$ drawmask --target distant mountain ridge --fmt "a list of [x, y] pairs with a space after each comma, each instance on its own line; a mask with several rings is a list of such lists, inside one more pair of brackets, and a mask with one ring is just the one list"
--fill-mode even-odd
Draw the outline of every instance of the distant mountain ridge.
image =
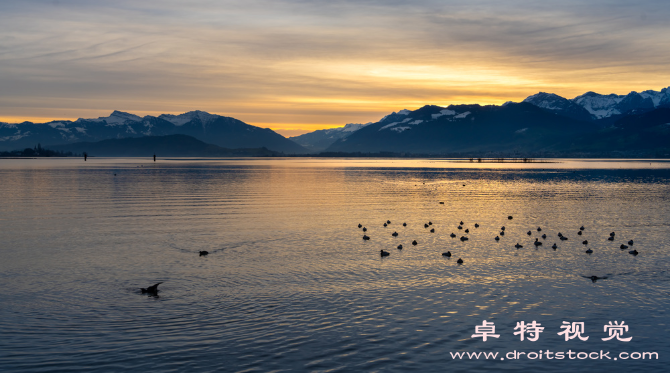
[[567, 99], [555, 94], [542, 92], [528, 97], [522, 102], [528, 102], [551, 112], [580, 120], [597, 120], [632, 113], [639, 113], [670, 105], [670, 87], [661, 89], [661, 91], [647, 90], [640, 93], [633, 91], [625, 95], [608, 94], [604, 95], [590, 91], [572, 99]]
[[[308, 149], [316, 151], [325, 147], [324, 151], [332, 153], [351, 152], [401, 152], [429, 154], [434, 153], [492, 152], [591, 151], [602, 153], [610, 150], [625, 151], [626, 145], [610, 146], [589, 144], [588, 136], [595, 136], [600, 130], [618, 128], [616, 124], [635, 117], [641, 130], [644, 125], [638, 122], [650, 117], [664, 117], [663, 111], [655, 112], [659, 109], [670, 106], [670, 87], [657, 91], [630, 92], [626, 95], [602, 95], [592, 91], [570, 99], [551, 93], [542, 92], [526, 97], [520, 104], [529, 105], [522, 109], [519, 103], [507, 102], [501, 106], [455, 105], [444, 107], [429, 105], [414, 111], [405, 109], [385, 116], [378, 122], [362, 126], [355, 131], [345, 132], [343, 127], [313, 132], [292, 138]], [[635, 140], [628, 143], [630, 149], [645, 149], [644, 143], [637, 144]], [[470, 132], [478, 134], [479, 138], [469, 138], [472, 134], [460, 132], [462, 128], [469, 128]], [[482, 131], [496, 133], [501, 137], [488, 139]], [[609, 136], [622, 136], [624, 132], [610, 131]], [[443, 131], [449, 131], [459, 137], [452, 137]], [[629, 135], [637, 129], [629, 129], [625, 133]], [[648, 117], [644, 113], [657, 113]], [[510, 132], [514, 134], [513, 138], [507, 137]], [[626, 144], [625, 140], [619, 139], [619, 143]], [[555, 127], [545, 126], [551, 122]], [[660, 144], [655, 140], [648, 143]], [[520, 110], [527, 115], [521, 115]], [[423, 114], [429, 112], [429, 117]], [[499, 132], [506, 128], [506, 132]]]
[[370, 121], [369, 123], [363, 124], [353, 123], [347, 124], [343, 127], [320, 130], [297, 136], [288, 138], [301, 145], [312, 152], [319, 152], [324, 150], [330, 146], [334, 142], [339, 139], [346, 137], [352, 133], [368, 125], [372, 124]]
[[453, 156], [484, 157], [497, 155], [510, 156], [582, 156], [586, 154], [599, 157], [617, 154], [634, 157], [641, 156], [670, 156], [670, 107], [660, 107], [643, 113], [623, 115], [611, 125], [604, 126], [597, 120], [580, 120], [578, 115], [566, 116], [552, 112], [556, 107], [539, 107], [527, 102], [517, 103], [507, 103], [501, 106], [451, 105], [445, 108], [431, 105], [427, 105], [415, 111], [404, 111], [388, 115], [382, 119], [334, 142], [325, 152], [330, 153], [379, 153], [384, 152], [416, 154], [436, 154]]
[[625, 95], [610, 94], [606, 95], [590, 92], [568, 99], [552, 93], [541, 92], [527, 97], [520, 103], [508, 102], [502, 105], [452, 105], [445, 107], [428, 105], [416, 110], [403, 109], [385, 116], [376, 123], [348, 124], [343, 127], [320, 130], [287, 139], [271, 130], [249, 125], [236, 119], [200, 111], [193, 111], [177, 115], [168, 114], [140, 117], [133, 114], [117, 111], [106, 117], [34, 124], [30, 122], [18, 124], [0, 123], [0, 150], [11, 150], [32, 147], [39, 143], [46, 146], [86, 141], [93, 142], [107, 139], [182, 134], [226, 148], [265, 148], [287, 154], [300, 154], [324, 152], [337, 153], [354, 152], [358, 153], [381, 152], [430, 154], [459, 154], [548, 152], [568, 157], [571, 152], [598, 153], [635, 151], [639, 154], [667, 154], [670, 142], [667, 131], [670, 113], [670, 87], [655, 91], [631, 92]]
[[164, 114], [157, 116], [140, 117], [136, 115], [114, 110], [108, 117], [101, 117], [94, 119], [78, 119], [74, 121], [53, 121], [46, 123], [38, 123], [26, 122], [19, 124], [0, 123], [0, 149], [10, 150], [31, 147], [39, 143], [43, 146], [48, 146], [87, 141], [92, 142], [108, 139], [132, 137], [157, 136], [176, 134], [188, 135], [200, 140], [226, 148], [256, 148], [265, 147], [271, 150], [292, 154], [307, 153], [305, 148], [269, 129], [252, 126], [234, 118], [226, 117], [201, 111], [193, 111], [178, 115]]

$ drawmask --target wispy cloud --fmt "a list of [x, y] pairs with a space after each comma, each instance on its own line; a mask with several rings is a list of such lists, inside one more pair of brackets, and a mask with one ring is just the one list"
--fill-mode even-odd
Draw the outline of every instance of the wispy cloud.
[[518, 100], [541, 89], [572, 97], [588, 90], [621, 93], [670, 85], [669, 6], [663, 1], [504, 1], [348, 1], [268, 0], [230, 1], [133, 1], [28, 1], [0, 3], [0, 109], [5, 117], [58, 117], [66, 113], [76, 116], [91, 113], [102, 115], [115, 108], [141, 113], [172, 112], [200, 109], [238, 117], [248, 122], [293, 129], [375, 120], [390, 110], [423, 105], [470, 102], [493, 103]]

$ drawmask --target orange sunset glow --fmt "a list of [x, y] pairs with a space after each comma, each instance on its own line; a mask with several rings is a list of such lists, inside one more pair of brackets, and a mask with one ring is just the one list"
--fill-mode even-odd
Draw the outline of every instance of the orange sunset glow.
[[285, 136], [354, 123], [373, 122], [394, 111], [431, 105], [470, 104], [497, 104], [521, 100], [542, 90], [571, 98], [590, 90], [604, 94], [659, 89], [669, 85], [670, 40], [662, 36], [667, 28], [664, 15], [652, 3], [613, 7], [569, 1], [558, 4], [479, 2], [477, 7], [458, 2], [421, 1], [402, 5], [374, 1], [364, 2], [197, 2], [190, 5], [157, 2], [100, 4], [63, 1], [6, 5], [0, 15], [4, 36], [0, 58], [0, 121], [14, 123], [26, 121], [43, 122], [60, 119], [95, 118], [119, 110], [139, 115], [178, 114], [196, 109], [232, 117], [257, 126], [270, 128]]

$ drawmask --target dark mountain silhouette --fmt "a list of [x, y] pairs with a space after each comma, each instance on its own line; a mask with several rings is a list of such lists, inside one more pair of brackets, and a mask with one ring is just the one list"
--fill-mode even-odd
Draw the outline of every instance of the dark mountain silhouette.
[[263, 148], [233, 149], [223, 148], [216, 145], [206, 143], [187, 135], [150, 136], [103, 140], [98, 142], [83, 142], [54, 146], [50, 148], [57, 151], [70, 151], [74, 153], [86, 153], [90, 156], [111, 157], [151, 157], [155, 154], [160, 157], [222, 157], [245, 156], [277, 156], [282, 154]]
[[669, 109], [663, 107], [641, 114], [623, 116], [612, 126], [603, 129], [596, 120], [579, 120], [556, 114], [526, 102], [505, 104], [501, 106], [453, 105], [446, 108], [435, 106], [425, 106], [417, 110], [394, 113], [333, 143], [325, 152], [332, 153], [373, 153], [382, 152], [473, 156], [485, 156], [493, 154], [514, 155], [579, 156], [589, 153], [594, 156], [609, 156], [608, 152], [618, 152], [631, 156], [664, 154], [670, 146], [670, 139], [667, 135], [670, 121]]
[[91, 142], [114, 138], [153, 136], [161, 136], [173, 134], [185, 134], [209, 143], [228, 148], [254, 148], [265, 147], [272, 150], [291, 154], [307, 153], [305, 148], [269, 129], [252, 126], [236, 119], [197, 111], [176, 115], [146, 116], [142, 118], [135, 115], [118, 111], [114, 111], [110, 116], [96, 119], [79, 119], [75, 121], [54, 121], [47, 123], [36, 123], [26, 122], [19, 124], [0, 123], [0, 150], [8, 150], [32, 147], [38, 143], [47, 146], [86, 141]]
[[452, 105], [446, 108], [435, 106], [425, 106], [415, 111], [389, 115], [379, 122], [360, 129], [349, 136], [334, 143], [326, 151], [331, 152], [386, 152], [431, 153], [499, 152], [530, 151], [540, 151], [557, 148], [571, 135], [586, 130], [595, 130], [596, 126], [590, 122], [579, 121], [550, 113], [529, 103], [510, 103], [502, 106]]

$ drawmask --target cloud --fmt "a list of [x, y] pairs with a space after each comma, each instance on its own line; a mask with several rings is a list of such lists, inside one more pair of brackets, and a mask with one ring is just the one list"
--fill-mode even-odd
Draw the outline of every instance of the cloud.
[[0, 9], [0, 107], [16, 116], [33, 117], [35, 110], [48, 116], [49, 109], [61, 105], [80, 106], [79, 110], [123, 110], [173, 112], [190, 109], [209, 110], [229, 115], [233, 113], [265, 123], [273, 112], [277, 126], [294, 119], [293, 129], [302, 123], [332, 125], [337, 121], [362, 122], [376, 119], [386, 111], [412, 105], [472, 102], [495, 103], [520, 99], [541, 89], [573, 97], [587, 90], [622, 93], [635, 89], [657, 89], [668, 85], [670, 54], [669, 24], [670, 9], [661, 1], [507, 1], [280, 1], [94, 1], [64, 0], [3, 2]]

